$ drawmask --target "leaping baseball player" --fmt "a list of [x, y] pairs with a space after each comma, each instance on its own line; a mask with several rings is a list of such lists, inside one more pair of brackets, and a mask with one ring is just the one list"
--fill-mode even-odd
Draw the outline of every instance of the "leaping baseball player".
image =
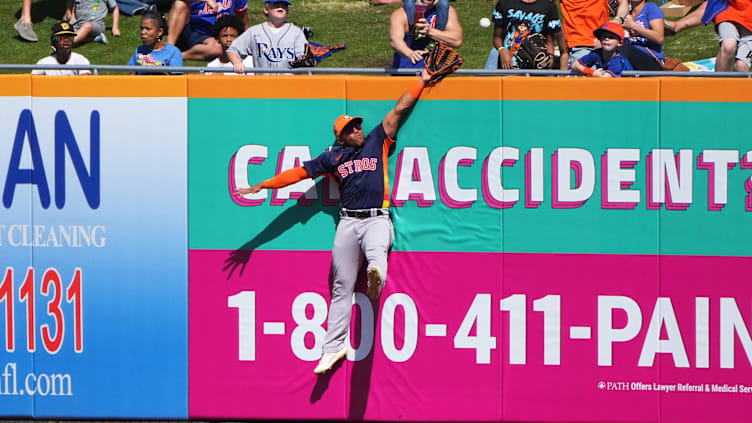
[[368, 296], [374, 300], [378, 299], [387, 277], [387, 255], [393, 243], [394, 231], [389, 213], [390, 191], [388, 176], [387, 156], [390, 147], [394, 144], [401, 121], [411, 107], [415, 105], [424, 87], [432, 78], [424, 68], [418, 81], [400, 97], [393, 109], [387, 113], [382, 122], [365, 136], [361, 126], [363, 120], [360, 116], [341, 115], [334, 122], [334, 134], [338, 145], [300, 166], [283, 172], [274, 177], [247, 188], [239, 188], [234, 194], [239, 196], [258, 192], [262, 189], [278, 189], [308, 178], [315, 178], [324, 174], [331, 174], [340, 185], [341, 218], [337, 226], [332, 253], [332, 268], [333, 281], [327, 327], [322, 356], [314, 371], [318, 375], [325, 373], [346, 355], [347, 347], [345, 341], [349, 329], [352, 310], [352, 297], [358, 273], [364, 256], [367, 261]]

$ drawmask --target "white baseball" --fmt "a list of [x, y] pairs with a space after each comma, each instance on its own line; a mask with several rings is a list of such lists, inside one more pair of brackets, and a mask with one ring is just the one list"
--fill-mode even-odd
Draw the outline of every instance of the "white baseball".
[[486, 28], [490, 27], [491, 23], [491, 22], [488, 18], [484, 17], [479, 20], [479, 24], [481, 28]]

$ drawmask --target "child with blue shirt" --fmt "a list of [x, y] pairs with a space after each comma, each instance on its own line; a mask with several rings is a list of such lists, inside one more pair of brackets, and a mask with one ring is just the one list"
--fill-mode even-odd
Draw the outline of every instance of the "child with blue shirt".
[[609, 22], [592, 32], [600, 42], [601, 47], [592, 51], [573, 63], [572, 68], [576, 72], [586, 76], [599, 77], [620, 77], [623, 71], [633, 69], [629, 61], [616, 50], [623, 44], [624, 31], [623, 27], [619, 24], [615, 22]]

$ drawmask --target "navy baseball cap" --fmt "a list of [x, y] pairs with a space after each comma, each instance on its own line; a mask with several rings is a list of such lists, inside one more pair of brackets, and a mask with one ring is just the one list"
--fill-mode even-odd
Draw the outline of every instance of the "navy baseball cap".
[[291, 1], [289, 0], [265, 0], [265, 3], [272, 3], [281, 2], [289, 4], [291, 4]]

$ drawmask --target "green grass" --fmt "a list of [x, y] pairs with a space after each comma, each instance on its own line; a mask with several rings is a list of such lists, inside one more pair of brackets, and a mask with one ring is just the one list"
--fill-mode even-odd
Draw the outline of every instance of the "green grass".
[[[388, 28], [389, 16], [400, 4], [378, 6], [367, 0], [293, 0], [290, 16], [290, 20], [301, 25], [311, 27], [314, 32], [313, 41], [324, 44], [347, 44], [347, 48], [325, 59], [320, 66], [327, 67], [355, 67], [387, 68], [391, 66], [392, 52], [388, 42]], [[34, 27], [40, 39], [36, 44], [21, 41], [12, 27], [20, 13], [20, 0], [0, 0], [0, 63], [15, 64], [32, 64], [51, 52], [48, 41], [50, 28], [64, 13], [65, 0], [35, 0], [32, 9]], [[494, 0], [459, 0], [454, 3], [464, 30], [464, 43], [459, 52], [466, 58], [465, 69], [482, 69], [491, 46], [492, 30], [480, 28], [478, 22], [481, 17], [490, 17], [495, 4]], [[108, 29], [107, 35], [111, 44], [90, 43], [74, 49], [96, 64], [125, 65], [135, 48], [141, 43], [138, 32], [139, 18], [121, 15], [121, 37], [113, 37]], [[718, 51], [717, 38], [711, 25], [691, 29], [673, 37], [666, 37], [664, 44], [664, 55], [686, 61], [714, 57]], [[264, 20], [262, 0], [249, 0], [249, 22], [254, 25]], [[186, 62], [190, 66], [202, 66], [204, 62]], [[107, 17], [108, 28], [111, 24], [111, 16]]]

